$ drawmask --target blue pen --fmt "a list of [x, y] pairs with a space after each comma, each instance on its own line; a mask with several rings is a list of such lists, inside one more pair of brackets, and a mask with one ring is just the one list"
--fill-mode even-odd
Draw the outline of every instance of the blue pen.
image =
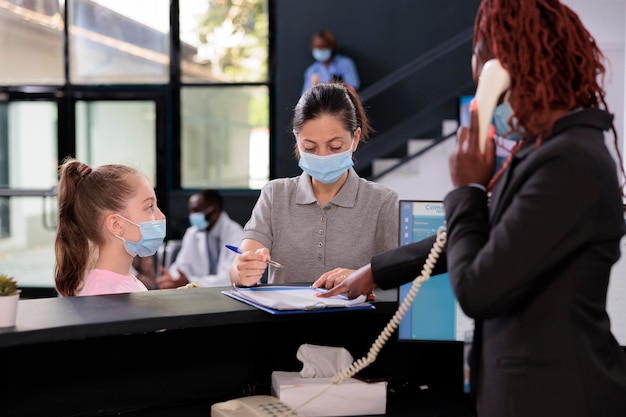
[[[240, 254], [244, 253], [237, 247], [232, 245], [225, 245], [225, 247], [232, 251], [236, 252], [236, 253]], [[277, 262], [272, 260], [268, 260], [267, 263], [278, 268], [283, 268], [283, 265]]]

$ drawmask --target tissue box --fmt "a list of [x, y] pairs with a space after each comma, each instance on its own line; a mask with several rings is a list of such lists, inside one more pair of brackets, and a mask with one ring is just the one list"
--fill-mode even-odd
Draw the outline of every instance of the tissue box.
[[386, 406], [386, 400], [387, 382], [368, 383], [352, 378], [347, 379], [343, 383], [327, 388], [332, 378], [302, 378], [298, 372], [273, 371], [272, 376], [272, 387], [273, 395], [292, 408], [298, 407], [315, 396], [314, 399], [296, 410], [304, 417], [319, 417], [369, 415], [385, 414]]

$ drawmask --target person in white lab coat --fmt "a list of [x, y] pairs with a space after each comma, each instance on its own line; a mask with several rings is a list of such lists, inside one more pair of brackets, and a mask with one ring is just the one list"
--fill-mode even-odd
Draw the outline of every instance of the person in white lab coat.
[[194, 283], [203, 287], [230, 286], [229, 269], [234, 259], [237, 254], [225, 248], [226, 244], [238, 246], [243, 237], [243, 229], [241, 225], [230, 218], [223, 208], [223, 199], [219, 192], [212, 190], [204, 190], [194, 194], [189, 198], [188, 205], [190, 226], [186, 231], [183, 237], [180, 250], [174, 262], [167, 268], [161, 267], [161, 275], [157, 280], [157, 285], [159, 289], [175, 288]]

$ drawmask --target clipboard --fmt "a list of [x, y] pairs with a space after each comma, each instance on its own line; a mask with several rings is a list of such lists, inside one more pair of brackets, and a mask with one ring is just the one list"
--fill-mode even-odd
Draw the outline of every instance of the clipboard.
[[335, 296], [328, 298], [320, 298], [315, 296], [316, 293], [324, 292], [325, 290], [302, 286], [270, 286], [265, 286], [241, 288], [233, 286], [231, 290], [222, 291], [222, 294], [274, 315], [346, 311], [363, 310], [372, 310], [376, 308], [367, 301], [365, 296], [361, 296], [355, 299], [349, 299], [342, 295]]

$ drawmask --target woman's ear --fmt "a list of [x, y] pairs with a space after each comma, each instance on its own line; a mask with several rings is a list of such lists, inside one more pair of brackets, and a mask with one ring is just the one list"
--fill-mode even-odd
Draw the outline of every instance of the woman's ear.
[[353, 140], [354, 138], [354, 143], [352, 147], [352, 152], [355, 152], [357, 148], [360, 141], [361, 137], [362, 130], [361, 127], [357, 127], [356, 131], [355, 129]]

